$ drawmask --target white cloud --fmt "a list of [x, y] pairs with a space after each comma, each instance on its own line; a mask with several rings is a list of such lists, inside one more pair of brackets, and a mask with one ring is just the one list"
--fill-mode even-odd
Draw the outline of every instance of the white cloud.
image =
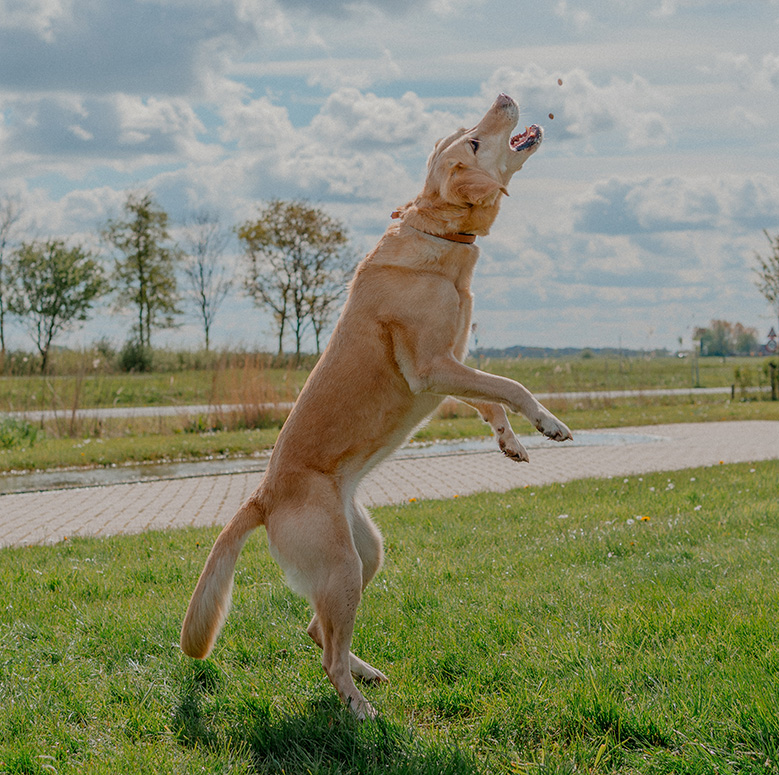
[[86, 142], [87, 141], [94, 139], [94, 135], [90, 132], [79, 125], [75, 124], [68, 127], [68, 130], [80, 139]]
[[386, 83], [402, 76], [403, 70], [393, 57], [389, 49], [384, 49], [381, 56], [369, 59], [343, 59], [329, 58], [318, 62], [314, 68], [309, 67], [307, 82], [310, 86], [319, 86], [329, 91], [341, 87], [351, 87], [363, 90], [377, 84]]
[[45, 41], [51, 41], [53, 37], [53, 26], [55, 22], [69, 17], [71, 3], [66, 0], [0, 0], [0, 29], [17, 30], [22, 30], [31, 32]]
[[560, 0], [555, 7], [555, 15], [562, 19], [573, 26], [577, 32], [583, 32], [592, 24], [592, 17], [589, 12], [580, 8], [575, 8], [570, 6], [567, 0]]
[[575, 204], [575, 226], [582, 231], [609, 234], [633, 234], [685, 230], [714, 229], [727, 226], [741, 229], [772, 228], [779, 222], [779, 183], [769, 175], [758, 174], [751, 176], [717, 176], [692, 178], [672, 176], [631, 180], [615, 178], [599, 181]]
[[148, 142], [154, 135], [175, 137], [179, 142], [183, 140], [192, 140], [205, 129], [189, 103], [181, 99], [161, 99], [153, 97], [146, 99], [125, 95], [118, 95], [115, 102], [120, 128], [117, 140], [119, 144], [136, 144]]
[[526, 106], [532, 120], [542, 119], [546, 113], [554, 113], [556, 125], [561, 124], [568, 136], [591, 141], [597, 135], [613, 131], [622, 134], [628, 147], [635, 148], [667, 145], [670, 135], [668, 124], [663, 114], [669, 107], [668, 100], [643, 77], [635, 75], [628, 81], [613, 76], [606, 85], [598, 86], [581, 68], [562, 73], [551, 72], [533, 63], [521, 71], [506, 67], [498, 69], [482, 86], [482, 94], [486, 96], [502, 91], [515, 95], [521, 100], [521, 107]]
[[289, 118], [287, 108], [275, 105], [267, 96], [254, 100], [244, 101], [239, 98], [226, 101], [221, 108], [223, 123], [219, 131], [222, 141], [237, 143], [239, 148], [272, 148], [289, 143], [295, 136], [296, 132]]
[[779, 55], [772, 53], [764, 54], [756, 63], [749, 54], [724, 53], [718, 57], [717, 66], [713, 70], [716, 74], [723, 76], [737, 84], [741, 88], [761, 92], [771, 92], [779, 88]]
[[[94, 95], [121, 92], [142, 95], [192, 95], [200, 91], [206, 71], [223, 69], [226, 57], [236, 58], [279, 25], [271, 0], [258, 0], [250, 4], [239, 0], [204, 0], [170, 3], [165, 0], [106, 0], [77, 3], [68, 14], [63, 0], [35, 0], [29, 10], [11, 14], [10, 19], [18, 21], [16, 28], [0, 23], [0, 88], [28, 92], [50, 92], [54, 90]], [[0, 0], [11, 4], [16, 8], [16, 0]], [[18, 0], [20, 6], [30, 0]]]
[[428, 141], [432, 133], [441, 134], [442, 115], [428, 112], [422, 100], [414, 93], [408, 92], [399, 99], [381, 98], [372, 93], [364, 94], [356, 89], [340, 89], [329, 96], [318, 115], [313, 120], [310, 127], [311, 134], [324, 145], [362, 149], [386, 147], [396, 147], [413, 144], [417, 146]]
[[476, 6], [485, 4], [486, 0], [430, 0], [430, 7], [433, 12], [441, 16], [458, 16], [467, 13], [472, 13]]
[[339, 200], [393, 201], [393, 207], [399, 204], [397, 196], [408, 198], [414, 194], [412, 179], [400, 160], [406, 145], [410, 154], [421, 155], [422, 161], [432, 147], [431, 126], [436, 123], [416, 95], [408, 94], [399, 99], [380, 98], [347, 88], [332, 94], [307, 126], [294, 127], [286, 108], [276, 105], [267, 97], [245, 101], [233, 95], [220, 106], [223, 123], [218, 132], [222, 141], [235, 144], [238, 151], [207, 173], [212, 180], [223, 170], [233, 190], [248, 200], [281, 197], [303, 197], [318, 201], [329, 198]]
[[127, 170], [139, 168], [154, 162], [179, 161], [206, 157], [223, 151], [205, 144], [198, 139], [205, 128], [190, 103], [180, 98], [165, 99], [150, 97], [145, 99], [120, 93], [111, 96], [82, 98], [70, 95], [37, 98], [33, 96], [6, 100], [5, 107], [14, 118], [7, 128], [0, 149], [9, 155], [25, 155], [35, 159], [28, 171], [44, 171], [48, 166], [63, 170], [69, 168], [68, 174], [75, 178], [83, 176], [85, 159], [94, 164], [102, 163]]
[[392, 192], [399, 190], [409, 177], [404, 168], [388, 154], [380, 152], [366, 153], [348, 153], [334, 154], [324, 143], [300, 148], [275, 162], [273, 170], [279, 178], [293, 183], [303, 195], [314, 199], [327, 198], [382, 201]]

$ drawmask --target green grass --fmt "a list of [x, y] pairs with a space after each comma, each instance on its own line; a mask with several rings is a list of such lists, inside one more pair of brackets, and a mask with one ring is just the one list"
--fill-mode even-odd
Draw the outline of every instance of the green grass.
[[[214, 368], [172, 370], [146, 374], [115, 374], [93, 369], [91, 358], [85, 358], [82, 370], [75, 376], [0, 376], [0, 411], [29, 411], [37, 409], [57, 409], [66, 413], [74, 407], [151, 406], [241, 402], [247, 381], [255, 382], [270, 394], [289, 401], [301, 388], [308, 374], [308, 369], [276, 368], [267, 365], [264, 356], [233, 356], [215, 360]], [[552, 359], [488, 359], [481, 362], [482, 369], [516, 379], [532, 390], [550, 392], [661, 388], [690, 388], [693, 384], [690, 361], [676, 358], [579, 358]], [[701, 358], [698, 367], [701, 387], [729, 386], [736, 382], [734, 370], [739, 369], [753, 385], [767, 384], [767, 376], [763, 372], [764, 358]]]
[[735, 377], [736, 368], [751, 385], [768, 384], [768, 375], [762, 371], [767, 359], [742, 357], [726, 358], [711, 357], [697, 359], [697, 374], [692, 373], [694, 364], [689, 360], [672, 357], [617, 358], [601, 357], [586, 358], [571, 357], [547, 359], [487, 359], [480, 364], [482, 369], [509, 377], [521, 382], [534, 391], [550, 392], [666, 388], [680, 388], [730, 386], [738, 381]]
[[157, 406], [241, 402], [245, 400], [245, 385], [247, 378], [256, 383], [266, 395], [257, 396], [262, 400], [288, 400], [298, 392], [308, 375], [309, 371], [281, 368], [273, 368], [251, 361], [244, 367], [219, 367], [212, 369], [188, 370], [140, 374], [86, 374], [78, 376], [0, 376], [0, 411], [32, 411], [40, 409], [55, 409], [67, 414], [74, 408]]
[[0, 449], [0, 471], [45, 470], [56, 468], [91, 467], [106, 467], [133, 463], [178, 460], [196, 460], [217, 457], [247, 457], [259, 450], [270, 449], [277, 438], [278, 429], [260, 429], [252, 430], [189, 434], [148, 434], [104, 439], [98, 438], [73, 439], [69, 438], [46, 438], [30, 446]]
[[[719, 396], [702, 396], [693, 400], [686, 397], [675, 397], [644, 399], [610, 400], [601, 402], [588, 400], [575, 403], [555, 399], [544, 404], [567, 423], [575, 433], [577, 429], [596, 429], [687, 422], [703, 422], [749, 420], [779, 420], [779, 402], [761, 401], [735, 401]], [[469, 416], [466, 409], [457, 409], [463, 416], [435, 418], [426, 426], [418, 431], [415, 438], [419, 440], [462, 438], [489, 434], [489, 429], [477, 416]], [[521, 416], [511, 415], [512, 426], [518, 434], [535, 433], [531, 425]]]
[[354, 650], [388, 674], [391, 684], [364, 690], [383, 715], [381, 723], [358, 725], [339, 707], [319, 665], [318, 652], [305, 635], [308, 607], [285, 587], [260, 534], [248, 544], [239, 563], [233, 611], [212, 658], [199, 664], [182, 656], [176, 646], [180, 619], [216, 531], [186, 530], [0, 551], [0, 772], [9, 773], [368, 773], [762, 773], [779, 771], [779, 502], [776, 497], [779, 461], [605, 480], [595, 480], [375, 510], [388, 550], [384, 568], [368, 589], [358, 615]]

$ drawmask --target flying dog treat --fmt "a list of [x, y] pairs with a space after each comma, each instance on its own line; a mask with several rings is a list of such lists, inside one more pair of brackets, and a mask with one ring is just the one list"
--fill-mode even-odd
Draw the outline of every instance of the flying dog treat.
[[[554, 120], [554, 114], [549, 112], [548, 116], [550, 120]], [[562, 86], [563, 82], [561, 78], [557, 79], [558, 86]]]

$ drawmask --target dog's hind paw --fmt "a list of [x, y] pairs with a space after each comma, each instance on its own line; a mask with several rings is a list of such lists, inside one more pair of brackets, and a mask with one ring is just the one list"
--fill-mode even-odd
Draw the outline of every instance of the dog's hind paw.
[[360, 696], [360, 698], [350, 697], [348, 703], [349, 708], [357, 721], [362, 722], [368, 720], [372, 720], [376, 719], [378, 715], [378, 711], [364, 698]]
[[372, 683], [378, 683], [387, 682], [388, 678], [380, 671], [350, 652], [349, 660], [351, 673], [356, 677], [365, 682]]
[[517, 462], [529, 462], [529, 456], [525, 448], [513, 432], [509, 436], [504, 435], [498, 436], [498, 444], [500, 449], [506, 457]]

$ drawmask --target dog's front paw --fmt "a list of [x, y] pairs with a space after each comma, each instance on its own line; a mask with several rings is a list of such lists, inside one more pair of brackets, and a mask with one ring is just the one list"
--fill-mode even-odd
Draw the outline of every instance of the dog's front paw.
[[513, 432], [509, 434], [502, 434], [498, 436], [498, 443], [500, 449], [506, 457], [517, 462], [529, 462], [529, 456], [525, 448]]
[[535, 425], [538, 430], [544, 435], [549, 438], [556, 441], [565, 441], [573, 438], [570, 429], [563, 423], [550, 413], [547, 413], [540, 416]]

